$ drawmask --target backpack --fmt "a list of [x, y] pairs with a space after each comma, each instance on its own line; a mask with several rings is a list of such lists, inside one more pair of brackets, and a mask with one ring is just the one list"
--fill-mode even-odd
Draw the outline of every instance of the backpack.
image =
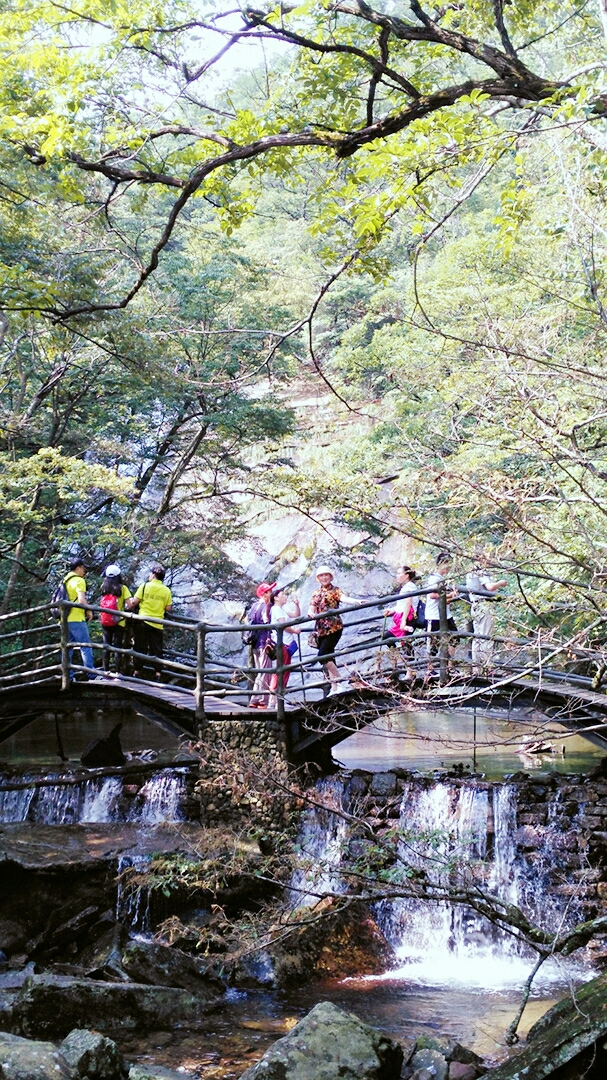
[[[265, 609], [265, 603], [258, 599], [250, 609], [246, 617], [248, 622], [254, 625], [267, 626], [263, 617]], [[269, 637], [269, 631], [260, 629], [256, 630], [245, 631], [242, 636], [244, 645], [250, 645], [254, 648], [260, 647], [262, 643], [262, 637]]]
[[113, 612], [120, 612], [118, 604], [119, 598], [112, 594], [106, 593], [100, 597], [99, 605], [102, 610], [100, 614], [100, 621], [102, 626], [109, 627], [118, 625], [120, 621], [121, 615]]
[[66, 585], [68, 579], [78, 576], [72, 573], [67, 575], [66, 579], [58, 584], [51, 595], [51, 605], [50, 612], [52, 617], [57, 619], [61, 618], [62, 609], [61, 604], [70, 600]]
[[413, 622], [414, 628], [425, 630], [427, 625], [426, 614], [425, 615], [426, 603], [425, 597], [421, 596], [418, 600], [415, 611], [414, 624]]

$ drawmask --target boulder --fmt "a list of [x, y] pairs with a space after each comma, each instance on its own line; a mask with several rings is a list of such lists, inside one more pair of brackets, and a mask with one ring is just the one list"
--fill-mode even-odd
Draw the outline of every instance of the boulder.
[[129, 977], [121, 966], [122, 947], [126, 938], [126, 933], [119, 922], [107, 930], [95, 941], [87, 946], [80, 955], [78, 961], [87, 977], [99, 980], [107, 981], [128, 982]]
[[81, 762], [84, 766], [92, 768], [119, 766], [125, 764], [126, 758], [121, 748], [120, 737], [121, 723], [118, 723], [111, 731], [107, 737], [93, 740], [86, 747], [81, 757]]
[[399, 1080], [403, 1059], [403, 1049], [382, 1033], [365, 1024], [352, 1014], [346, 1013], [329, 1002], [321, 1002], [284, 1037], [280, 1039], [269, 1049], [261, 1060], [243, 1073], [240, 1080]]
[[77, 1075], [71, 1068], [63, 1056], [52, 1043], [33, 1041], [11, 1034], [0, 1032], [0, 1077], [4, 1080], [76, 1080]]
[[225, 988], [218, 976], [200, 959], [167, 945], [135, 940], [129, 944], [122, 954], [122, 967], [135, 982], [181, 988], [204, 1000], [215, 1002], [223, 995]]
[[463, 1046], [451, 1037], [446, 1035], [430, 1036], [423, 1035], [416, 1039], [415, 1050], [429, 1049], [436, 1050], [449, 1062], [458, 1063], [475, 1066], [482, 1069], [483, 1065], [482, 1060], [475, 1052]]
[[411, 1060], [410, 1065], [415, 1070], [426, 1070], [434, 1080], [447, 1080], [448, 1072], [448, 1064], [445, 1058], [438, 1050], [429, 1048], [424, 1048], [416, 1051]]
[[576, 1058], [607, 1034], [607, 972], [603, 974], [576, 990], [574, 994], [560, 1001], [541, 1018], [529, 1031], [526, 1046], [507, 1061], [487, 1074], [489, 1080], [541, 1080], [552, 1075], [558, 1069]]
[[59, 1050], [77, 1077], [89, 1080], [120, 1080], [123, 1072], [123, 1065], [120, 1052], [116, 1044], [105, 1036], [87, 1029], [73, 1029], [60, 1045]]
[[206, 1008], [205, 1004], [182, 989], [127, 983], [105, 982], [62, 975], [43, 974], [31, 976], [25, 983], [14, 1003], [12, 1013], [12, 1027], [22, 1035], [38, 1037], [65, 1037], [73, 1028], [89, 1028], [109, 1032], [129, 1030], [148, 1030], [159, 1027], [169, 1029], [176, 1025], [195, 1026], [201, 1021]]

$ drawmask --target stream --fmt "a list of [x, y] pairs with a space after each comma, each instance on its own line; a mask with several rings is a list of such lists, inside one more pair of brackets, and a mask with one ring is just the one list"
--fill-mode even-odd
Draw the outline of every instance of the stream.
[[[400, 797], [401, 856], [412, 867], [429, 864], [431, 879], [440, 884], [446, 874], [445, 865], [457, 865], [457, 873], [475, 875], [491, 893], [517, 905], [551, 929], [580, 917], [575, 898], [554, 891], [555, 850], [563, 834], [560, 789], [546, 798], [545, 821], [527, 847], [517, 845], [517, 827], [530, 808], [519, 803], [517, 782], [509, 782], [512, 773], [532, 775], [537, 791], [548, 790], [551, 775], [571, 778], [574, 786], [604, 758], [604, 749], [554, 723], [542, 732], [555, 752], [529, 753], [529, 747], [537, 732], [538, 716], [514, 716], [479, 711], [476, 717], [460, 712], [394, 713], [340, 744], [335, 754], [348, 771], [318, 782], [316, 794], [330, 806], [351, 808], [351, 776], [362, 770], [372, 774], [399, 768], [409, 770]], [[447, 1033], [492, 1061], [504, 1056], [503, 1035], [514, 1014], [523, 983], [534, 961], [531, 953], [467, 908], [409, 900], [378, 904], [375, 918], [395, 951], [398, 966], [384, 975], [318, 983], [286, 993], [272, 990], [229, 990], [220, 1010], [210, 1013], [200, 1030], [129, 1034], [116, 1038], [128, 1058], [192, 1072], [202, 1080], [235, 1079], [319, 1000], [328, 999], [405, 1042], [421, 1035]], [[31, 779], [32, 786], [0, 792], [0, 821], [35, 826], [68, 826], [117, 828], [187, 826], [189, 767], [179, 762], [178, 747], [164, 738], [164, 750], [158, 744], [148, 772], [133, 783], [123, 776], [95, 777], [61, 785], [61, 770], [44, 765], [44, 752], [37, 746], [38, 769], [24, 770], [26, 752], [16, 739], [5, 782], [19, 765], [22, 780]], [[350, 840], [347, 824], [330, 810], [309, 809], [304, 815], [298, 842], [310, 865], [292, 875], [291, 896], [295, 905], [314, 902], [319, 893], [339, 890], [339, 865]], [[567, 990], [595, 974], [587, 959], [546, 963], [538, 976], [520, 1028], [523, 1033]], [[135, 931], [149, 936], [151, 929], [144, 896], [125, 904], [118, 895], [118, 910]], [[149, 858], [133, 849], [120, 856], [118, 869]], [[167, 748], [177, 761], [162, 760]], [[44, 775], [44, 786], [36, 786], [35, 777]], [[444, 773], [456, 765], [455, 778]]]

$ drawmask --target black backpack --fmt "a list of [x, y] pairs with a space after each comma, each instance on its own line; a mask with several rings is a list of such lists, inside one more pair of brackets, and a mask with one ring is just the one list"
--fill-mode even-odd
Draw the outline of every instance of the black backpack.
[[67, 575], [66, 579], [57, 585], [51, 596], [51, 605], [56, 605], [51, 607], [51, 616], [57, 619], [61, 618], [62, 607], [60, 606], [62, 602], [69, 601], [69, 596], [66, 585], [66, 581], [78, 575], [72, 573]]
[[426, 604], [425, 597], [420, 597], [418, 600], [416, 610], [414, 624], [415, 628], [425, 630], [427, 625], [427, 622], [425, 612]]

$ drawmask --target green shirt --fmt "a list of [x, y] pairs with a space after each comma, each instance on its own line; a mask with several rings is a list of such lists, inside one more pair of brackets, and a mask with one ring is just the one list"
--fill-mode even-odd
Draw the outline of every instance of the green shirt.
[[[137, 613], [142, 616], [155, 616], [159, 618], [164, 618], [166, 608], [172, 604], [172, 597], [169, 588], [157, 579], [152, 579], [137, 589], [135, 596], [141, 600]], [[156, 629], [162, 629], [161, 625], [146, 619], [146, 623]]]
[[[78, 598], [78, 593], [86, 593], [86, 583], [84, 578], [74, 573], [70, 573], [63, 579], [70, 602], [76, 602]], [[67, 620], [76, 622], [85, 621], [86, 617], [86, 611], [82, 608], [70, 608], [68, 611]]]

